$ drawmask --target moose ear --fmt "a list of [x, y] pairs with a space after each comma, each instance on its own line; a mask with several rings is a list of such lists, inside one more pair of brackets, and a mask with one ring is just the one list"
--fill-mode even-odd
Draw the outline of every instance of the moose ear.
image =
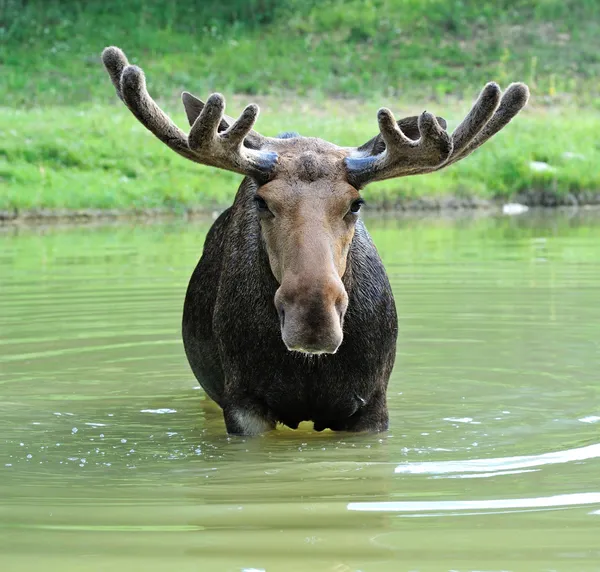
[[[412, 116], [410, 117], [404, 118], [397, 121], [399, 127], [405, 135], [411, 139], [415, 140], [419, 139], [420, 135], [418, 124], [418, 116]], [[446, 120], [440, 117], [436, 117], [437, 122], [443, 129], [447, 129], [447, 124]]]
[[188, 92], [184, 91], [181, 96], [182, 100], [189, 124], [192, 126], [204, 107], [205, 103]]
[[[398, 126], [407, 137], [413, 140], [419, 139], [420, 135], [418, 124], [418, 116], [412, 116], [401, 119], [397, 121]], [[381, 134], [379, 134], [357, 149], [357, 150], [365, 155], [377, 155], [385, 150], [385, 143]], [[439, 124], [443, 129], [447, 128], [447, 121], [441, 117], [436, 117]]]
[[[188, 92], [183, 92], [181, 97], [189, 124], [192, 126], [205, 106], [204, 102]], [[228, 116], [224, 115], [218, 127], [218, 132], [223, 132], [235, 121]]]

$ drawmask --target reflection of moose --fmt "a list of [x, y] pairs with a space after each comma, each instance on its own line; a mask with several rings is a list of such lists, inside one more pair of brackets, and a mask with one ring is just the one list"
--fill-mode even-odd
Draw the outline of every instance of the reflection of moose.
[[273, 428], [278, 421], [295, 429], [302, 420], [313, 420], [315, 430], [383, 431], [388, 425], [386, 390], [395, 357], [397, 321], [392, 292], [380, 258], [358, 214], [363, 201], [358, 191], [369, 182], [436, 171], [464, 158], [505, 126], [528, 101], [528, 88], [522, 84], [512, 84], [502, 96], [496, 83], [487, 84], [470, 112], [450, 136], [444, 120], [427, 113], [397, 121], [385, 107], [378, 112], [380, 134], [358, 148], [339, 147], [324, 140], [289, 134], [276, 138], [264, 137], [252, 129], [259, 107], [249, 104], [236, 121], [223, 115], [224, 98], [213, 93], [205, 104], [187, 92], [182, 97], [191, 128], [187, 137], [149, 97], [142, 70], [129, 64], [120, 49], [111, 46], [103, 52], [103, 61], [121, 99], [144, 126], [177, 153], [193, 161], [246, 175], [231, 206], [218, 218], [206, 237], [203, 254], [190, 280], [183, 313], [183, 339], [190, 366], [207, 394], [222, 407], [228, 433], [257, 434]]

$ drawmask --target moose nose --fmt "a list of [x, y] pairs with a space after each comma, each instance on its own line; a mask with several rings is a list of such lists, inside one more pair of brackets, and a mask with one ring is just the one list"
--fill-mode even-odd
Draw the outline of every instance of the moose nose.
[[335, 353], [341, 344], [343, 337], [343, 321], [348, 302], [348, 297], [340, 279], [336, 276], [326, 280], [307, 282], [296, 280], [283, 281], [275, 296], [275, 304], [279, 315], [282, 338], [288, 350], [312, 354]]

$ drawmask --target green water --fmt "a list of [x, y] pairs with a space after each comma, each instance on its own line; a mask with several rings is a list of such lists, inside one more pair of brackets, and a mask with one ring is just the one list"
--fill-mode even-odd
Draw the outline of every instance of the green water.
[[308, 423], [297, 431], [283, 428], [257, 439], [227, 438], [219, 410], [206, 401], [187, 365], [180, 338], [180, 317], [186, 285], [201, 249], [208, 222], [37, 230], [2, 230], [0, 239], [0, 570], [88, 571], [326, 571], [330, 572], [520, 570], [600, 571], [600, 216], [559, 213], [515, 218], [367, 220], [395, 289], [400, 323], [397, 363], [389, 388], [391, 430], [381, 435], [313, 434]]

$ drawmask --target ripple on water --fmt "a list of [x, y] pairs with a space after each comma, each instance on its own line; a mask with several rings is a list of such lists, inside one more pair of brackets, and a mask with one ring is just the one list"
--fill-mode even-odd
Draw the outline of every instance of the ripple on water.
[[594, 459], [600, 457], [600, 443], [567, 450], [534, 455], [481, 459], [472, 459], [457, 461], [446, 461], [402, 464], [395, 468], [395, 473], [440, 475], [454, 473], [482, 472], [492, 474], [497, 471], [502, 472], [551, 465]]
[[418, 501], [396, 502], [385, 501], [381, 502], [348, 503], [348, 510], [353, 511], [398, 512], [409, 512], [428, 513], [434, 516], [438, 516], [440, 512], [446, 512], [453, 513], [463, 511], [492, 511], [512, 509], [539, 509], [573, 507], [600, 503], [600, 491], [591, 493], [581, 493], [558, 495], [548, 497], [500, 499], [488, 499], [473, 501]]

